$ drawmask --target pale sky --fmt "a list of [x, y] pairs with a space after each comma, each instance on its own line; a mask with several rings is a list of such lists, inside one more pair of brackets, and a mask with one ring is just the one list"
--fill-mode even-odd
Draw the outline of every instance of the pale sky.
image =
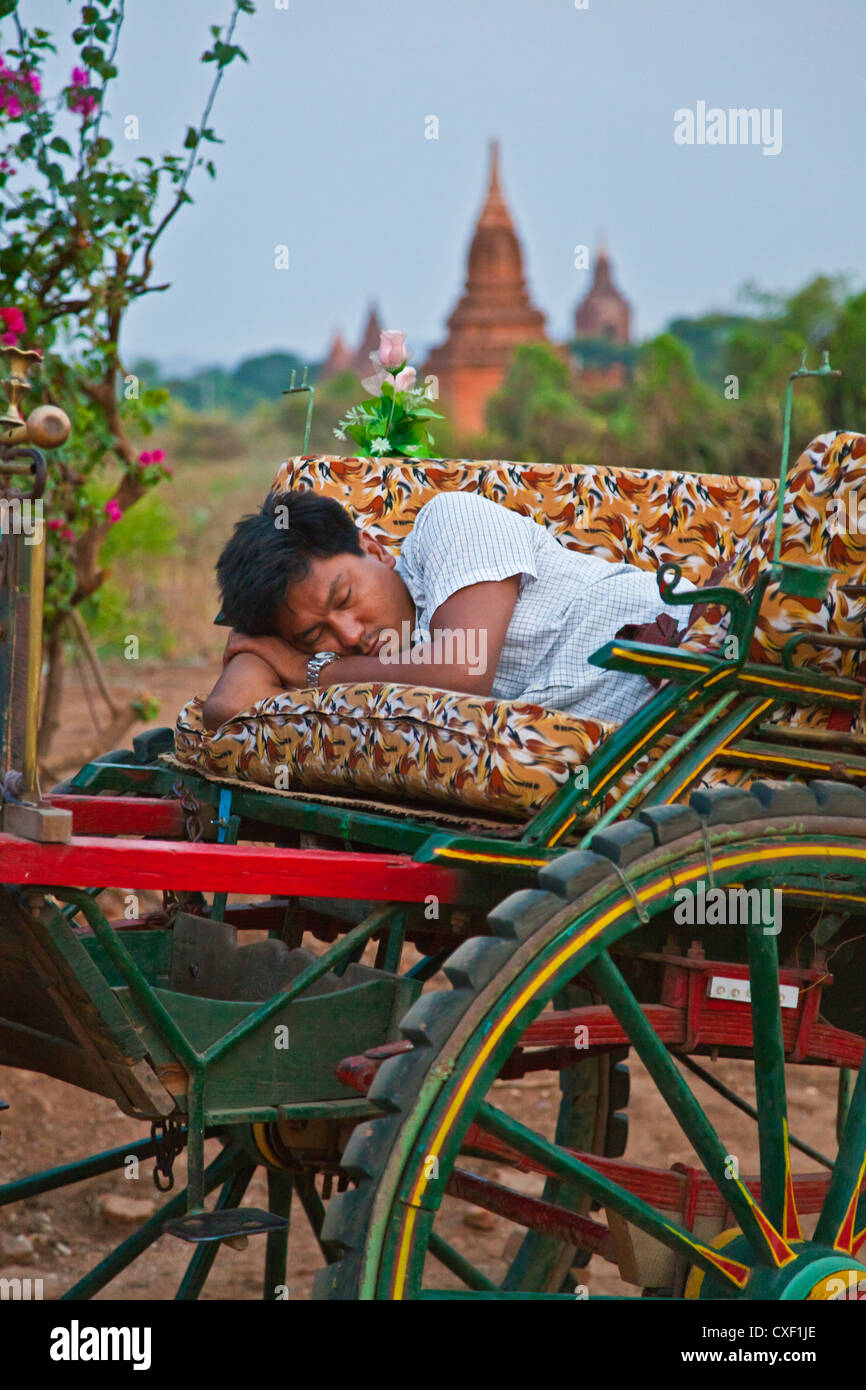
[[[123, 344], [127, 361], [146, 354], [173, 363], [234, 362], [251, 353], [281, 348], [319, 359], [337, 325], [355, 343], [371, 297], [379, 302], [384, 326], [403, 329], [419, 351], [439, 340], [462, 286], [467, 246], [483, 194], [489, 137], [500, 139], [504, 190], [522, 240], [531, 293], [556, 339], [571, 334], [574, 308], [590, 281], [574, 264], [574, 247], [607, 237], [619, 285], [632, 303], [636, 336], [653, 335], [672, 317], [734, 307], [737, 288], [748, 278], [771, 290], [793, 290], [817, 273], [849, 272], [857, 289], [866, 281], [866, 142], [861, 98], [866, 14], [864, 0], [595, 0], [581, 10], [570, 0], [434, 0], [408, 5], [370, 0], [260, 0], [254, 17], [241, 16], [236, 33], [251, 61], [228, 69], [215, 109], [217, 180], [200, 179], [160, 248], [155, 279], [173, 287], [134, 307]], [[213, 68], [197, 62], [208, 41], [208, 24], [226, 21], [230, 0], [130, 0], [110, 126], [122, 157], [180, 147], [187, 124], [196, 122]], [[760, 145], [677, 145], [674, 111], [709, 107], [781, 110], [781, 151], [765, 156]], [[51, 0], [21, 0], [24, 19], [70, 28], [81, 7]], [[141, 141], [123, 140], [123, 116], [139, 116]], [[289, 269], [275, 269], [275, 246], [289, 247]], [[438, 117], [439, 139], [424, 138], [428, 116]], [[64, 49], [57, 76], [65, 81], [71, 62]]]

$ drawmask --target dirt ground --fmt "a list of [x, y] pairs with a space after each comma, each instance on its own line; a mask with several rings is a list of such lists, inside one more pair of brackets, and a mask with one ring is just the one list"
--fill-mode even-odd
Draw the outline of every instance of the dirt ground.
[[[57, 1297], [135, 1229], [138, 1220], [162, 1200], [151, 1182], [152, 1160], [146, 1160], [136, 1180], [117, 1172], [0, 1209], [0, 1277], [16, 1274], [43, 1278], [45, 1297]], [[37, 1074], [0, 1067], [0, 1099], [11, 1107], [0, 1113], [0, 1183], [146, 1137], [147, 1127], [123, 1115], [114, 1103]], [[631, 1055], [628, 1158], [663, 1170], [678, 1162], [698, 1164], [639, 1062]], [[514, 1242], [514, 1226], [448, 1198], [437, 1229], [494, 1280], [502, 1280]], [[832, 1157], [835, 1150], [836, 1073], [828, 1068], [789, 1068], [789, 1120], [792, 1133]], [[99, 1294], [100, 1299], [161, 1300], [174, 1298], [192, 1248], [165, 1234]], [[139, 666], [132, 676], [122, 663], [111, 673], [112, 689], [121, 694], [125, 681], [133, 695], [144, 685], [163, 703], [156, 724], [172, 724], [179, 708], [195, 691], [208, 688], [218, 670], [217, 658], [212, 664]], [[202, 1296], [210, 1300], [261, 1298], [264, 1240], [254, 1236], [243, 1251], [222, 1247]], [[497, 1083], [496, 1102], [544, 1132], [552, 1134], [558, 1095], [554, 1077], [539, 1073], [516, 1082]], [[692, 1086], [744, 1175], [757, 1172], [756, 1126], [693, 1077]], [[315, 1239], [301, 1209], [292, 1216], [288, 1280], [291, 1299], [306, 1299], [321, 1261]], [[71, 677], [64, 695], [67, 748], [86, 747], [94, 733], [84, 694]], [[615, 1267], [596, 1258], [581, 1277], [590, 1294], [637, 1293], [621, 1282]], [[722, 1060], [711, 1065], [714, 1074], [752, 1101], [755, 1095], [749, 1064]], [[104, 1212], [106, 1197], [140, 1202], [134, 1222]], [[267, 1206], [266, 1181], [260, 1169], [245, 1197], [245, 1204]], [[507, 1180], [529, 1192], [540, 1192], [538, 1178], [518, 1173]], [[817, 1164], [794, 1153], [794, 1171], [816, 1172]], [[461, 1287], [444, 1269], [436, 1280], [440, 1287]], [[156, 895], [142, 894], [142, 912], [160, 905]], [[175, 1165], [178, 1189], [184, 1182], [184, 1156]], [[207, 1157], [214, 1157], [219, 1145], [212, 1140]], [[488, 1176], [496, 1173], [492, 1165], [481, 1165]], [[127, 746], [137, 727], [121, 740]]]

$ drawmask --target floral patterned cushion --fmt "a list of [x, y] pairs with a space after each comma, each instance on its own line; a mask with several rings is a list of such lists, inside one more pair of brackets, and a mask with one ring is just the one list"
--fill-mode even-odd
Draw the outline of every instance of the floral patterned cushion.
[[608, 723], [578, 719], [534, 705], [404, 686], [367, 683], [335, 686], [264, 699], [211, 734], [203, 730], [201, 712], [206, 696], [197, 694], [180, 712], [175, 731], [175, 757], [216, 778], [237, 778], [284, 790], [342, 788], [454, 803], [495, 813], [522, 817], [539, 808], [589, 757], [614, 726]]
[[685, 578], [701, 583], [720, 561], [732, 559], [776, 496], [775, 480], [743, 476], [708, 475], [503, 461], [367, 459], [300, 455], [281, 464], [271, 490], [311, 489], [325, 493], [343, 504], [357, 522], [396, 553], [421, 507], [440, 491], [471, 490], [545, 524], [568, 548], [655, 570], [669, 560], [682, 563]]
[[[803, 564], [819, 562], [840, 572], [832, 577], [827, 595], [822, 599], [806, 599], [782, 592], [776, 584], [768, 586], [749, 655], [752, 660], [780, 664], [783, 646], [794, 632], [816, 627], [832, 635], [863, 636], [864, 600], [841, 593], [841, 585], [866, 583], [866, 525], [860, 530], [857, 521], [860, 490], [866, 480], [866, 435], [836, 430], [814, 439], [790, 470], [786, 492], [780, 560]], [[767, 499], [748, 544], [742, 545], [722, 586], [750, 592], [762, 571], [771, 565], [775, 540], [777, 496]], [[863, 652], [825, 647], [812, 647], [805, 643], [797, 649], [796, 661], [839, 675], [858, 676]], [[719, 647], [729, 622], [722, 609], [713, 604], [687, 632], [683, 645]]]

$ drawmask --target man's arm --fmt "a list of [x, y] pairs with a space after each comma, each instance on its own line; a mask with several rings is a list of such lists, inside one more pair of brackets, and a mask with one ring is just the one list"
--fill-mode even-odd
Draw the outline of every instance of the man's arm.
[[[342, 656], [324, 668], [321, 679], [323, 684], [369, 681], [400, 684], [418, 684], [468, 694], [489, 694], [519, 592], [520, 576], [467, 586], [450, 596], [433, 615], [430, 626], [432, 641], [414, 647], [415, 661], [404, 651], [398, 661], [388, 660], [388, 654]], [[210, 731], [259, 700], [289, 689], [305, 689], [307, 656], [275, 636], [254, 637], [233, 633], [228, 644], [234, 649], [204, 707], [204, 727]]]
[[412, 648], [414, 660], [407, 651], [401, 652], [398, 660], [391, 659], [387, 650], [376, 655], [352, 655], [341, 657], [323, 669], [321, 680], [325, 684], [368, 681], [392, 682], [398, 684], [420, 684], [450, 691], [473, 694], [490, 694], [500, 655], [519, 594], [520, 574], [505, 579], [469, 585], [452, 594], [434, 613], [430, 622], [431, 640]]
[[202, 717], [205, 729], [211, 732], [240, 712], [249, 708], [260, 700], [283, 692], [284, 687], [279, 677], [270, 664], [252, 652], [244, 651], [228, 662], [203, 707]]

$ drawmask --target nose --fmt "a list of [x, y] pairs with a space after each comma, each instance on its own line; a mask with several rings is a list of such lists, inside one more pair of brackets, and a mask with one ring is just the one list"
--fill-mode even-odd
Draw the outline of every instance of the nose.
[[350, 612], [338, 612], [332, 612], [330, 619], [331, 625], [341, 644], [347, 651], [351, 651], [359, 647], [365, 634], [364, 624]]

